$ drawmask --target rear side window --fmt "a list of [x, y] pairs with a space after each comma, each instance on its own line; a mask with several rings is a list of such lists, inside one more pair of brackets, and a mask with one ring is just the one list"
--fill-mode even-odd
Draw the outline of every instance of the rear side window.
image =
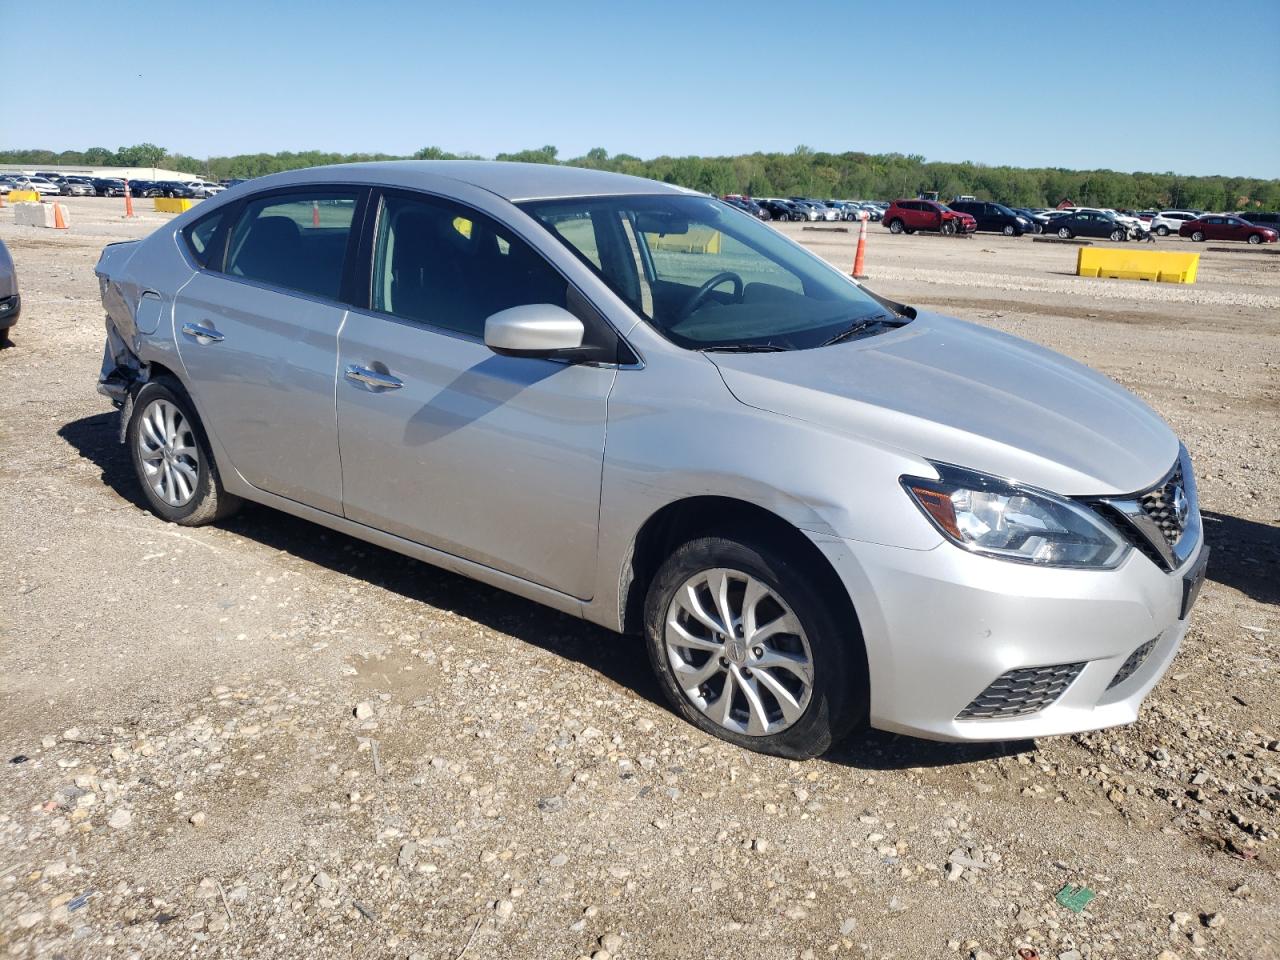
[[225, 215], [225, 208], [200, 219], [186, 228], [184, 232], [185, 239], [191, 256], [201, 267], [219, 268], [220, 264], [215, 261], [214, 252], [212, 248]]
[[547, 303], [566, 308], [567, 282], [534, 248], [490, 219], [468, 209], [440, 200], [388, 195], [378, 218], [370, 303], [374, 310], [482, 339], [486, 319], [495, 312], [515, 306]]
[[230, 275], [328, 299], [339, 298], [346, 251], [357, 200], [356, 191], [326, 190], [322, 191], [270, 196], [249, 201], [232, 232], [228, 248], [225, 272]]

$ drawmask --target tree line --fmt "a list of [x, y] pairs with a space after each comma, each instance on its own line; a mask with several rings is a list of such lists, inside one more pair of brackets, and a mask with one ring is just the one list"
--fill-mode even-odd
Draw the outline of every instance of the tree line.
[[[1019, 206], [1053, 206], [1066, 199], [1082, 205], [1130, 209], [1187, 207], [1211, 210], [1280, 209], [1280, 179], [1216, 176], [1186, 176], [1170, 173], [993, 166], [978, 163], [929, 161], [915, 154], [828, 153], [800, 146], [793, 151], [717, 157], [694, 156], [642, 158], [595, 148], [579, 158], [561, 159], [554, 145], [502, 154], [492, 159], [569, 165], [636, 175], [715, 194], [739, 193], [755, 196], [803, 196], [824, 199], [893, 199], [936, 190], [944, 200], [965, 194]], [[249, 178], [286, 170], [326, 164], [410, 158], [380, 153], [281, 152], [200, 158], [169, 152], [155, 144], [145, 143], [113, 150], [96, 146], [82, 151], [0, 150], [0, 163], [162, 167], [216, 179]], [[417, 151], [410, 159], [481, 159], [473, 154], [454, 154], [434, 146]]]

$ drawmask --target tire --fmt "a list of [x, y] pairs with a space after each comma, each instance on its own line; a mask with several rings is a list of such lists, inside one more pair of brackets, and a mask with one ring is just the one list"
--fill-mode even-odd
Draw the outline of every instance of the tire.
[[1119, 242], [1127, 239], [1127, 232], [1118, 229], [1112, 231], [1108, 238], [1114, 242]]
[[943, 221], [939, 227], [939, 232], [945, 235], [955, 235], [957, 231], [957, 227], [955, 221], [951, 220], [949, 221]]
[[[823, 753], [867, 719], [869, 696], [861, 634], [819, 591], [823, 578], [767, 542], [740, 542], [720, 537], [706, 537], [688, 542], [676, 549], [657, 572], [645, 599], [645, 642], [659, 682], [677, 713], [699, 729], [746, 749], [796, 759], [807, 759]], [[694, 632], [714, 638], [714, 631], [696, 619], [687, 618], [686, 588], [706, 577], [703, 586], [717, 581], [719, 572], [727, 573], [729, 614], [741, 626], [746, 619], [745, 582], [748, 578], [768, 592], [756, 600], [755, 615], [764, 609], [775, 614], [762, 622], [766, 628], [788, 609], [799, 631], [780, 630], [754, 647], [740, 632], [722, 644], [726, 657], [704, 649], [672, 649], [668, 644], [668, 620], [690, 625], [686, 631], [669, 634], [678, 641]], [[809, 666], [807, 683], [785, 666], [760, 667], [759, 652]], [[686, 693], [672, 660], [689, 669], [683, 683], [696, 682], [698, 670], [714, 669], [692, 694]], [[727, 726], [713, 717], [729, 684], [733, 684]], [[786, 683], [793, 715], [790, 719], [781, 712], [782, 701], [771, 692]], [[760, 710], [753, 710], [746, 693], [745, 683], [752, 684]], [[695, 594], [713, 605], [711, 594], [695, 586]], [[703, 707], [693, 700], [707, 691]], [[780, 726], [776, 732], [766, 732], [774, 723]], [[754, 721], [758, 730], [747, 733]], [[717, 612], [712, 621], [724, 621]]]
[[1003, 229], [1004, 235], [1012, 237], [1017, 235], [1017, 230], [1015, 226], [1011, 224], [1006, 224]]
[[1168, 227], [1164, 225], [1160, 225], [1155, 228], [1155, 232], [1158, 236], [1162, 237], [1166, 237], [1169, 235], [1170, 231]]
[[1257, 234], [1250, 234], [1247, 240], [1248, 244], [1256, 245], [1261, 243], [1261, 236]]
[[889, 222], [888, 226], [891, 233], [896, 234], [900, 234], [904, 232], [905, 226], [900, 219], [895, 218]]
[[[203, 427], [186, 392], [175, 379], [159, 377], [143, 386], [134, 399], [126, 432], [126, 440], [135, 472], [149, 508], [163, 520], [186, 526], [198, 526], [224, 519], [239, 510], [242, 500], [224, 490]], [[144, 449], [156, 454], [144, 459]], [[158, 442], [167, 438], [165, 445]]]
[[1069, 228], [1064, 226], [1057, 229], [1057, 236], [1062, 239], [1071, 239], [1072, 234]]
[[1195, 242], [1202, 242], [1206, 239], [1205, 234], [1201, 231], [1197, 230], [1192, 232], [1191, 239]]

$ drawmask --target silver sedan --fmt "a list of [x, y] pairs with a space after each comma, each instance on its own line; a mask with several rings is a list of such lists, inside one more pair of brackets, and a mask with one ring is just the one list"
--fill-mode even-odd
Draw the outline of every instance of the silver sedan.
[[452, 161], [351, 165], [271, 175], [207, 201], [140, 242], [109, 244], [96, 267], [109, 319], [99, 390], [120, 406], [128, 449], [148, 504], [160, 518], [185, 525], [218, 521], [250, 499], [645, 639], [654, 668], [675, 709], [703, 730], [745, 747], [793, 757], [812, 757], [863, 724], [945, 740], [993, 740], [1067, 733], [1129, 722], [1180, 646], [1206, 563], [1191, 460], [1169, 427], [1139, 399], [1091, 369], [1024, 341], [877, 296], [752, 216], [672, 185], [562, 166]]
[[0, 344], [8, 339], [14, 326], [18, 321], [21, 310], [21, 303], [16, 272], [12, 258], [4, 243], [0, 240]]

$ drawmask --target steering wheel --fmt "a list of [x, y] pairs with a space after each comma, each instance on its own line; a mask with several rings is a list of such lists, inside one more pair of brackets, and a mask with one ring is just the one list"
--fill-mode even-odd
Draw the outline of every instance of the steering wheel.
[[734, 289], [733, 296], [735, 301], [741, 301], [743, 295], [744, 283], [740, 275], [731, 271], [725, 271], [716, 274], [703, 283], [692, 295], [681, 310], [680, 319], [683, 320], [692, 314], [710, 294], [714, 288], [725, 282], [732, 281]]

